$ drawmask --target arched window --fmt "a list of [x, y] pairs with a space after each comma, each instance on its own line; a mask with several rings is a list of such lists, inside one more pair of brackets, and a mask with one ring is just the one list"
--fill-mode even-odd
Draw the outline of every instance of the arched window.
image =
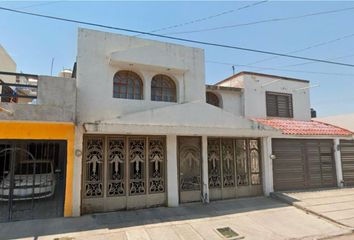
[[168, 76], [159, 74], [160, 75], [157, 75], [152, 78], [151, 87], [151, 101], [155, 101], [176, 102], [176, 86], [173, 80], [169, 77]]
[[118, 72], [114, 75], [113, 84], [113, 97], [115, 98], [136, 99], [143, 99], [143, 83], [140, 77], [135, 73], [131, 71], [129, 71], [124, 70]]
[[220, 103], [219, 99], [217, 95], [211, 92], [206, 92], [206, 102], [209, 104], [213, 105], [217, 107], [220, 107]]

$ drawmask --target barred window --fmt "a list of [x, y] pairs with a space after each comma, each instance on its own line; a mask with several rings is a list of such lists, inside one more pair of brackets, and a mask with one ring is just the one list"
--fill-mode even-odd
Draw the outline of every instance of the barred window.
[[292, 95], [290, 94], [280, 93], [270, 92], [266, 92], [266, 100], [267, 116], [274, 117], [279, 117], [292, 118], [293, 116], [293, 112]]
[[220, 103], [219, 98], [217, 95], [211, 92], [206, 92], [206, 102], [209, 104], [213, 105], [217, 107], [220, 107]]
[[176, 102], [176, 86], [173, 80], [169, 77], [165, 75], [161, 74], [157, 75], [152, 78], [151, 87], [151, 100], [154, 101], [175, 102]]
[[136, 99], [143, 99], [143, 83], [140, 77], [135, 73], [131, 71], [129, 71], [123, 70], [116, 73], [113, 80], [113, 97], [115, 98]]

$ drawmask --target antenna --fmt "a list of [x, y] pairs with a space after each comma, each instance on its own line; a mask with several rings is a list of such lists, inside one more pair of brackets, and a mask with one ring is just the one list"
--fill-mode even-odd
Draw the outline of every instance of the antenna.
[[51, 63], [51, 72], [50, 70], [51, 76], [53, 76], [52, 72], [53, 74], [53, 70], [54, 58], [53, 56]]

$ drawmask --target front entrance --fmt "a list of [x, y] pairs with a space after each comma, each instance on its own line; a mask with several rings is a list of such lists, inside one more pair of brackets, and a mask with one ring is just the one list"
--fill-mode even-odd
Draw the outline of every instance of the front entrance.
[[145, 208], [150, 207], [164, 205], [166, 201], [166, 183], [165, 179], [166, 155], [165, 137], [157, 136], [134, 136], [112, 135], [85, 135], [84, 140], [83, 169], [82, 202], [82, 214], [100, 212], [104, 212], [125, 209]]
[[273, 168], [274, 188], [276, 191], [291, 190], [327, 187], [335, 187], [337, 184], [333, 146], [333, 140], [315, 140], [293, 139], [273, 139], [272, 143], [273, 153], [275, 156], [273, 163]]
[[202, 201], [202, 172], [201, 141], [201, 137], [178, 137], [178, 154], [179, 176], [179, 183], [180, 203]]
[[208, 138], [208, 163], [209, 185], [210, 200], [216, 200], [240, 197], [261, 195], [262, 193], [260, 161], [260, 143], [258, 139], [244, 139], [222, 138]]
[[0, 143], [0, 222], [43, 218], [62, 217], [64, 212], [65, 185], [66, 155], [66, 141], [39, 141], [31, 140], [27, 141], [21, 140], [2, 140]]
[[341, 158], [342, 164], [343, 178], [344, 182], [344, 186], [354, 186], [354, 141], [352, 140], [341, 140], [340, 143]]

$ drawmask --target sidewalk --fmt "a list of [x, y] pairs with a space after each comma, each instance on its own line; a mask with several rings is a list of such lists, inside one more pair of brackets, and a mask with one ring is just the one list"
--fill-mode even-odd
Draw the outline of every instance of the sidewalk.
[[323, 217], [348, 227], [354, 228], [354, 188], [345, 188], [339, 189], [338, 188], [334, 189], [313, 190], [293, 192], [273, 193], [278, 198], [295, 206]]
[[234, 200], [219, 201], [205, 205], [198, 203], [188, 204], [175, 208], [157, 208], [89, 215], [76, 218], [63, 218], [4, 223], [0, 223], [0, 239], [7, 239], [19, 238], [28, 239], [61, 239], [65, 240], [78, 239], [90, 240], [95, 239], [112, 239], [135, 240], [139, 239], [156, 240], [166, 240], [183, 239], [200, 240], [204, 239], [217, 240], [225, 239], [215, 230], [219, 228], [228, 227], [246, 239], [263, 240], [298, 239], [315, 239], [349, 233], [349, 229], [318, 218], [293, 207], [269, 198], [257, 197]]

